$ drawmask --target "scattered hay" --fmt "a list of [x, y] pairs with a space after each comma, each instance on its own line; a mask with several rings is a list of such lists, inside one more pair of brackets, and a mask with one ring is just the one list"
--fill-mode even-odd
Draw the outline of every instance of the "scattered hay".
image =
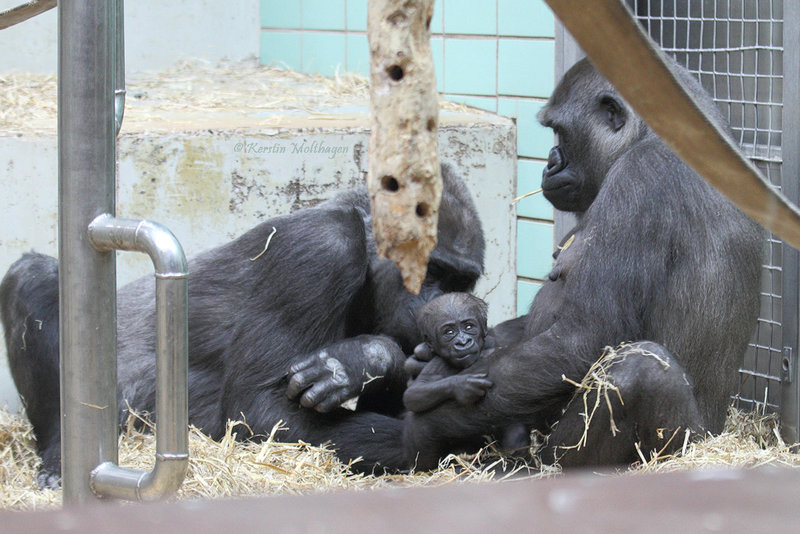
[[[561, 446], [560, 448], [566, 450], [574, 449], [579, 450], [585, 446], [587, 442], [589, 429], [593, 418], [601, 403], [607, 406], [609, 413], [609, 426], [613, 437], [619, 432], [614, 420], [611, 397], [609, 392], [613, 392], [619, 400], [620, 404], [625, 405], [618, 388], [611, 380], [608, 371], [619, 361], [617, 351], [611, 347], [605, 347], [601, 356], [590, 368], [580, 383], [574, 381], [562, 375], [562, 380], [576, 387], [572, 402], [576, 402], [580, 395], [583, 406], [584, 432], [576, 444], [569, 446]], [[594, 402], [589, 399], [591, 393], [594, 393]]]
[[[348, 72], [337, 72], [335, 76], [299, 73], [277, 67], [260, 65], [256, 60], [220, 63], [215, 65], [201, 60], [188, 60], [162, 72], [130, 75], [126, 81], [125, 117], [143, 123], [151, 120], [170, 116], [176, 112], [195, 112], [211, 114], [222, 111], [234, 111], [246, 114], [275, 115], [276, 127], [280, 122], [280, 113], [301, 112], [310, 115], [311, 119], [330, 119], [334, 116], [336, 108], [367, 105], [369, 101], [369, 82], [367, 78]], [[54, 133], [56, 129], [57, 103], [57, 81], [56, 76], [26, 73], [0, 74], [0, 135], [15, 135], [25, 133]], [[466, 105], [441, 100], [441, 108], [456, 111], [468, 110]]]
[[[651, 457], [648, 461], [635, 465], [633, 471], [638, 472], [665, 472], [692, 469], [708, 469], [725, 467], [754, 468], [769, 464], [781, 466], [800, 467], [800, 456], [797, 445], [786, 444], [780, 436], [779, 427], [779, 417], [775, 414], [760, 414], [756, 412], [744, 412], [730, 407], [723, 433], [717, 436], [710, 436], [698, 441], [687, 441], [677, 454]], [[682, 433], [679, 439], [683, 440]]]
[[[228, 497], [252, 497], [279, 494], [305, 494], [346, 488], [364, 490], [384, 487], [439, 486], [453, 483], [498, 481], [521, 476], [549, 477], [560, 473], [558, 467], [546, 466], [539, 474], [528, 475], [507, 465], [489, 448], [477, 455], [452, 455], [442, 461], [438, 469], [429, 473], [376, 476], [349, 473], [348, 466], [337, 460], [331, 449], [303, 443], [283, 443], [275, 439], [276, 427], [268, 439], [260, 443], [236, 441], [237, 435], [251, 433], [244, 422], [230, 422], [223, 440], [216, 442], [192, 427], [189, 436], [190, 462], [186, 480], [174, 499], [183, 500]], [[768, 464], [800, 468], [800, 456], [780, 439], [777, 416], [738, 411], [731, 407], [725, 431], [720, 435], [686, 445], [684, 453], [656, 458], [632, 466], [627, 472], [646, 473], [692, 469], [734, 467], [757, 467]], [[0, 409], [0, 509], [31, 510], [58, 507], [61, 503], [61, 490], [37, 490], [36, 475], [39, 463], [30, 426], [24, 418]], [[152, 466], [155, 444], [154, 435], [136, 431], [130, 423], [119, 441], [121, 465], [148, 471]]]
[[[190, 427], [189, 439], [190, 461], [186, 479], [175, 498], [181, 500], [227, 497], [252, 497], [276, 494], [301, 494], [342, 489], [370, 489], [382, 487], [437, 486], [458, 482], [472, 482], [498, 480], [507, 476], [495, 472], [498, 458], [486, 463], [476, 455], [451, 456], [443, 460], [438, 470], [428, 473], [377, 476], [349, 473], [347, 465], [339, 461], [330, 448], [313, 446], [306, 443], [284, 443], [276, 440], [277, 426], [267, 440], [259, 443], [236, 441], [237, 435], [251, 435], [245, 422], [229, 422], [225, 437], [219, 441], [212, 440], [194, 427]], [[24, 418], [0, 409], [0, 509], [32, 510], [58, 507], [61, 503], [61, 490], [37, 490], [36, 475], [40, 463], [35, 451], [35, 443], [29, 423]], [[131, 420], [119, 441], [119, 457], [121, 466], [143, 470], [152, 469], [156, 441], [152, 434], [139, 432]]]

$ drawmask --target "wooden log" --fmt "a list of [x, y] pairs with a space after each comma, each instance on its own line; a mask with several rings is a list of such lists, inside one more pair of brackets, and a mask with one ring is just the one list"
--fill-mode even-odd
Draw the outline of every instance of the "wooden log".
[[425, 277], [428, 258], [436, 243], [438, 212], [442, 187], [438, 155], [438, 95], [430, 45], [430, 23], [433, 13], [433, 0], [370, 0], [368, 11], [368, 38], [370, 50], [371, 114], [368, 185], [370, 195], [374, 233], [380, 255], [398, 264], [406, 288], [417, 295]]

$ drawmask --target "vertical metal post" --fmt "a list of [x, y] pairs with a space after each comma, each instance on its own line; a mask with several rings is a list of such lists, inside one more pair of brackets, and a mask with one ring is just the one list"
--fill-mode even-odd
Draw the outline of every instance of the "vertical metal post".
[[[800, 83], [800, 38], [796, 30], [800, 22], [800, 2], [784, 2], [783, 41], [784, 46], [783, 59], [783, 111], [782, 124], [788, 126], [783, 128], [781, 148], [782, 160], [782, 191], [792, 202], [797, 203], [800, 199], [800, 131], [797, 127], [800, 122], [800, 94], [796, 89]], [[798, 362], [798, 326], [800, 299], [800, 292], [798, 288], [800, 268], [800, 252], [784, 244], [783, 251], [783, 302], [782, 306], [783, 340], [781, 398], [781, 424], [783, 437], [787, 442], [796, 443], [800, 440], [800, 366]]]
[[114, 2], [87, 0], [73, 0], [59, 4], [58, 99], [59, 174], [60, 344], [62, 447], [62, 479], [65, 505], [77, 505], [93, 499], [88, 475], [98, 464], [117, 461], [116, 325], [115, 259], [113, 251], [98, 252], [90, 244], [87, 232], [88, 225], [101, 213], [113, 214], [115, 209], [115, 133], [112, 59]]

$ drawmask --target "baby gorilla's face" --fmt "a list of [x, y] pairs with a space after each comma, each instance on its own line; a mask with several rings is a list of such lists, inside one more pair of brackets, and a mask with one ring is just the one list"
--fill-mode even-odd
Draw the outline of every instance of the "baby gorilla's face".
[[434, 351], [451, 365], [461, 369], [469, 367], [477, 360], [484, 343], [484, 334], [477, 318], [470, 316], [466, 317], [453, 318], [441, 324], [437, 330]]

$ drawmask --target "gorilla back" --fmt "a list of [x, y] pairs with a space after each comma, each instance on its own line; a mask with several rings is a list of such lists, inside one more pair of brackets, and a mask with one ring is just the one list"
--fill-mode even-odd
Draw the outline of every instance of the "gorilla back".
[[[371, 230], [369, 203], [365, 188], [344, 192], [323, 204], [269, 220], [231, 242], [189, 259], [189, 421], [213, 437], [221, 437], [227, 419], [245, 419], [257, 438], [267, 435], [280, 420], [286, 428], [279, 438], [317, 443], [332, 442], [342, 460], [364, 458], [356, 467], [369, 472], [376, 467], [394, 469], [403, 467], [402, 424], [395, 416], [402, 410], [402, 393], [407, 380], [403, 367], [405, 354], [421, 341], [413, 316], [420, 305], [443, 292], [471, 290], [483, 269], [484, 237], [468, 190], [448, 167], [443, 167], [443, 188], [437, 248], [432, 253], [427, 277], [418, 296], [404, 290], [399, 271], [390, 261], [378, 258]], [[0, 304], [9, 357], [16, 386], [25, 401], [43, 461], [39, 484], [54, 485], [60, 473], [58, 387], [58, 284], [56, 259], [28, 253], [12, 267], [0, 286]], [[118, 386], [120, 422], [127, 418], [127, 404], [139, 413], [155, 411], [155, 321], [153, 279], [150, 275], [118, 290]], [[357, 401], [357, 411], [347, 411], [338, 406], [349, 400]], [[266, 252], [259, 256], [274, 228], [275, 233]]]
[[[479, 361], [469, 372], [487, 372], [494, 385], [475, 409], [469, 410], [451, 403], [409, 418], [406, 433], [409, 459], [418, 455], [420, 467], [430, 467], [450, 442], [516, 421], [539, 423], [539, 418], [558, 419], [547, 449], [550, 458], [565, 450], [561, 465], [608, 464], [636, 460], [635, 442], [644, 450], [661, 449], [672, 434], [663, 429], [721, 432], [740, 362], [757, 319], [763, 234], [759, 227], [673, 154], [586, 59], [566, 73], [538, 118], [557, 133], [559, 145], [553, 148], [541, 182], [546, 197], [560, 210], [575, 212], [579, 219], [568, 248], [558, 256], [553, 272], [533, 301], [522, 340], [494, 352], [488, 360]], [[614, 405], [613, 416], [617, 428], [611, 429], [604, 402], [586, 436], [581, 402], [570, 403], [576, 389], [561, 377], [579, 384], [606, 348], [621, 345], [608, 376], [619, 388], [625, 405]], [[713, 101], [690, 74], [674, 64], [675, 74], [688, 86], [705, 111], [719, 124], [725, 123]]]

